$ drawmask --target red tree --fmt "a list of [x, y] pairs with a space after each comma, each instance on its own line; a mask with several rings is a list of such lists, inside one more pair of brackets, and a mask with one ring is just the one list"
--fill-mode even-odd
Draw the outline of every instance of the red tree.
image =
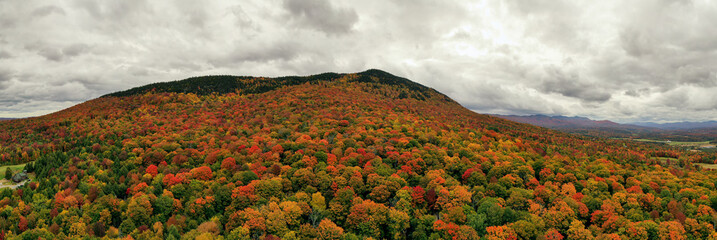
[[212, 169], [207, 166], [202, 166], [193, 169], [190, 171], [192, 175], [195, 179], [204, 180], [210, 180], [212, 177]]

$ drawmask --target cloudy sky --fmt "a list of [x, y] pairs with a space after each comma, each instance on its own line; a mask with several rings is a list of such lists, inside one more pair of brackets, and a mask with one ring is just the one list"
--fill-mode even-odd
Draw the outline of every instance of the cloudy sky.
[[576, 1], [572, 0], [498, 1], [396, 1], [374, 0], [350, 1], [305, 0], [211, 1], [93, 1], [89, 0], [63, 1], [0, 0], [0, 117], [21, 117], [47, 114], [116, 91], [155, 82], [181, 79], [192, 76], [215, 74], [266, 76], [305, 75], [326, 72], [357, 72], [376, 67], [444, 92], [468, 108], [481, 113], [573, 115], [624, 122], [645, 121], [717, 120], [717, 2], [707, 0], [686, 0]]

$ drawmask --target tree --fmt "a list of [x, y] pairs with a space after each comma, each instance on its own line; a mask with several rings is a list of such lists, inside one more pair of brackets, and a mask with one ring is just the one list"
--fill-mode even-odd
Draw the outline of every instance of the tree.
[[206, 166], [201, 166], [196, 168], [195, 168], [190, 171], [192, 175], [195, 179], [204, 180], [210, 180], [212, 177], [212, 171], [210, 167]]
[[388, 238], [395, 239], [405, 239], [406, 230], [408, 229], [410, 219], [409, 215], [402, 211], [391, 208], [388, 213], [388, 219], [390, 219], [388, 226]]
[[129, 202], [127, 206], [127, 210], [125, 213], [125, 217], [132, 220], [135, 226], [149, 225], [151, 216], [153, 212], [152, 204], [151, 205], [149, 196], [145, 195], [140, 195], [142, 196], [133, 197]]
[[124, 234], [127, 235], [136, 229], [134, 222], [130, 219], [128, 218], [124, 220], [119, 227], [119, 230], [121, 230], [123, 235]]
[[505, 226], [491, 226], [486, 229], [487, 233], [486, 238], [489, 240], [510, 239], [517, 239], [517, 235], [516, 234], [512, 229]]
[[332, 239], [340, 239], [344, 232], [343, 228], [342, 228], [338, 226], [330, 220], [328, 219], [323, 219], [319, 224], [317, 231], [318, 235], [318, 239], [323, 239], [327, 240]]
[[524, 220], [520, 220], [516, 222], [510, 225], [510, 226], [514, 231], [519, 238], [524, 239], [534, 239], [538, 236], [539, 232], [537, 226], [536, 228], [535, 224], [529, 221]]
[[544, 238], [547, 240], [560, 240], [564, 239], [564, 236], [557, 230], [553, 228], [551, 228], [545, 233]]
[[370, 200], [364, 200], [360, 203], [355, 205], [350, 208], [350, 213], [347, 218], [346, 222], [347, 226], [351, 227], [355, 232], [369, 236], [377, 239], [388, 236], [382, 236], [382, 232], [381, 229], [386, 226], [389, 209], [385, 205], [376, 203]]
[[325, 199], [321, 193], [319, 192], [315, 192], [317, 193], [312, 194], [312, 196], [310, 204], [311, 206], [314, 210], [323, 211], [326, 209], [326, 204]]
[[27, 219], [23, 216], [20, 216], [20, 218], [18, 224], [18, 229], [21, 233], [22, 232], [26, 231], [28, 227], [28, 223]]
[[12, 178], [13, 174], [12, 169], [11, 171], [10, 167], [6, 167], [5, 175], [5, 179], [10, 180]]
[[666, 222], [661, 222], [659, 225], [659, 238], [662, 239], [686, 239], [686, 232], [683, 226], [683, 225], [676, 221], [664, 221]]
[[149, 166], [146, 169], [146, 173], [152, 175], [152, 177], [156, 176], [158, 173], [158, 169], [156, 165], [153, 164]]
[[369, 195], [369, 199], [370, 198], [376, 202], [381, 203], [385, 203], [389, 198], [391, 194], [392, 193], [388, 190], [386, 185], [380, 185], [375, 187], [374, 187]]
[[173, 209], [174, 200], [173, 198], [166, 195], [162, 195], [155, 200], [153, 206], [153, 215], [155, 220], [162, 222], [166, 222], [174, 208]]
[[567, 235], [568, 239], [585, 240], [593, 239], [592, 232], [591, 234], [590, 230], [586, 229], [582, 222], [576, 219], [577, 220], [572, 220], [572, 222], [567, 232]]
[[232, 171], [235, 169], [236, 165], [236, 160], [230, 156], [222, 161], [221, 168], [224, 169], [231, 171]]

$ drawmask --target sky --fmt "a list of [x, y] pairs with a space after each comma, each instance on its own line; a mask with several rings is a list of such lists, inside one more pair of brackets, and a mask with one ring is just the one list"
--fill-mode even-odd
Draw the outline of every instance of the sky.
[[659, 122], [717, 120], [717, 10], [717, 1], [699, 0], [634, 0], [576, 1], [572, 0], [496, 1], [397, 1], [375, 0], [349, 1], [309, 0], [205, 1], [183, 0], [177, 1], [145, 0], [98, 1], [84, 0], [68, 1], [0, 0], [0, 118], [37, 116], [57, 111], [109, 93], [155, 82], [178, 80], [193, 76], [220, 74], [263, 76], [309, 75], [326, 72], [352, 73], [377, 68], [410, 79], [446, 94], [467, 108], [480, 113], [583, 116], [620, 122], [650, 121]]

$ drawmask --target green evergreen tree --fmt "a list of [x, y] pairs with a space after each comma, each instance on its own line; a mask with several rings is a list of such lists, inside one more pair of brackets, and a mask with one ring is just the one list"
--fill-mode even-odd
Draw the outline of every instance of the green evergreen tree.
[[11, 179], [13, 174], [11, 169], [8, 167], [7, 166], [5, 173], [5, 179], [9, 180]]

